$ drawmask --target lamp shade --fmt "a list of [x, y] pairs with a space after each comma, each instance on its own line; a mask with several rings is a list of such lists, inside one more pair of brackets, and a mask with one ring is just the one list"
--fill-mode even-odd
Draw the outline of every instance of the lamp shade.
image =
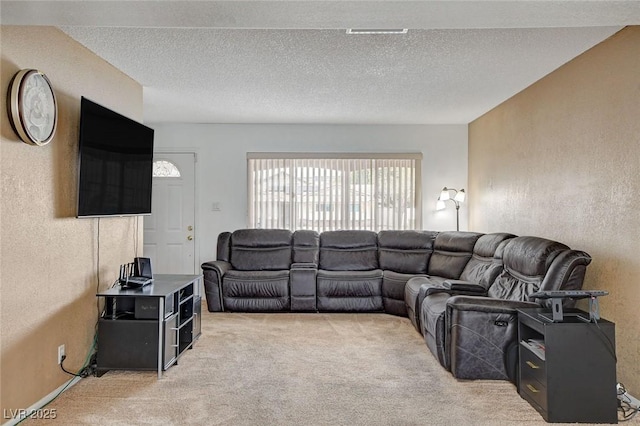
[[460, 202], [464, 202], [466, 198], [466, 194], [463, 188], [456, 193], [456, 194], [454, 198], [455, 201]]
[[438, 200], [436, 204], [436, 210], [442, 210], [446, 208], [445, 202], [443, 200], [439, 199]]
[[447, 187], [444, 187], [440, 195], [439, 200], [443, 201], [443, 202], [450, 199], [450, 195], [449, 190]]

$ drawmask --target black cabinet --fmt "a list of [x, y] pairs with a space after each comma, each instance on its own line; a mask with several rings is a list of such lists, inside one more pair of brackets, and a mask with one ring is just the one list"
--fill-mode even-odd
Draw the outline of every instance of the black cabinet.
[[139, 289], [131, 289], [113, 288], [96, 295], [105, 299], [105, 313], [98, 321], [98, 340], [97, 367], [99, 376], [110, 369], [145, 370], [157, 370], [159, 378], [163, 371], [175, 364], [183, 352], [191, 347], [196, 339], [200, 336], [201, 319], [200, 275], [156, 275], [152, 284]]
[[519, 375], [518, 392], [526, 400], [549, 422], [617, 423], [615, 336], [614, 324], [603, 319], [593, 322], [588, 322], [589, 314], [578, 310], [565, 311], [564, 322], [551, 322], [540, 315], [549, 311], [542, 309], [520, 309], [518, 313], [519, 359]]

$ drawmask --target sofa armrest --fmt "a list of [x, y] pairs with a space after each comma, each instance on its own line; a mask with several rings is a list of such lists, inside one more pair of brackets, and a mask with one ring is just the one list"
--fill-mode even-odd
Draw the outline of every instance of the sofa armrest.
[[448, 328], [449, 344], [448, 348], [451, 372], [458, 379], [466, 379], [510, 380], [515, 383], [517, 367], [517, 308], [541, 307], [536, 303], [472, 296], [454, 296], [447, 301], [445, 318]]
[[232, 267], [230, 263], [226, 261], [222, 261], [216, 260], [218, 261], [211, 261], [203, 263], [200, 267], [204, 270], [215, 270], [220, 276], [224, 275], [227, 271], [231, 269]]
[[453, 296], [458, 295], [481, 296], [486, 296], [487, 290], [479, 284], [466, 281], [456, 280], [448, 280], [439, 285], [423, 285], [420, 291], [420, 295], [425, 297], [434, 294], [443, 293], [447, 293]]
[[478, 283], [469, 281], [459, 280], [448, 280], [443, 282], [443, 286], [455, 292], [458, 291], [462, 291], [469, 295], [474, 293], [480, 296], [486, 295], [487, 289], [483, 286]]
[[512, 314], [516, 312], [517, 309], [524, 308], [539, 308], [540, 304], [531, 302], [517, 301], [490, 298], [486, 297], [468, 296], [454, 296], [447, 301], [447, 307], [461, 311], [475, 311], [479, 312]]
[[201, 267], [203, 271], [205, 294], [207, 303], [207, 307], [210, 312], [218, 312], [224, 310], [222, 295], [222, 283], [223, 277], [232, 267], [230, 263], [225, 261], [210, 261], [202, 264]]

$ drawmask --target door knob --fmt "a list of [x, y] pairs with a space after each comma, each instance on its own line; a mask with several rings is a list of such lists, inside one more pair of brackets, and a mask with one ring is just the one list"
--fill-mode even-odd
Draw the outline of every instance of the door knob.
[[193, 241], [193, 236], [189, 235], [187, 238], [187, 240], [191, 241], [192, 239]]
[[193, 226], [190, 225], [187, 227], [188, 231], [192, 231], [193, 230]]

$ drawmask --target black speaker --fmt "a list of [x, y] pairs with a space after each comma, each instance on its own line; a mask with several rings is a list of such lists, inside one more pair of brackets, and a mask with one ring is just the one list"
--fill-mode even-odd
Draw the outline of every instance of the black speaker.
[[136, 269], [134, 273], [135, 276], [147, 278], [153, 278], [152, 271], [151, 262], [150, 258], [138, 257], [134, 258], [135, 268]]

